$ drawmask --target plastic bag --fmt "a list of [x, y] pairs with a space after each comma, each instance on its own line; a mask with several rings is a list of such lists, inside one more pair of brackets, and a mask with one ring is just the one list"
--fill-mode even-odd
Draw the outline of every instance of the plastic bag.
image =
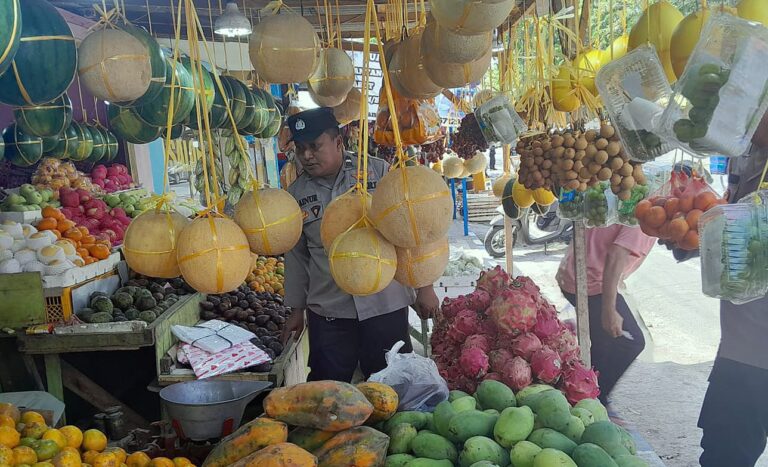
[[369, 381], [382, 383], [391, 386], [397, 393], [399, 397], [398, 411], [419, 410], [430, 411], [441, 402], [447, 400], [449, 395], [449, 389], [444, 379], [440, 376], [437, 366], [433, 360], [413, 353], [400, 354], [399, 350], [405, 345], [403, 341], [398, 341], [386, 355], [387, 368], [370, 376]]
[[617, 206], [618, 198], [612, 193], [609, 183], [602, 182], [590, 188], [585, 192], [584, 215], [584, 223], [587, 228], [602, 227], [608, 226], [616, 223], [618, 217]]
[[[441, 128], [441, 121], [433, 99], [426, 99], [422, 100], [405, 98], [399, 95], [396, 91], [392, 90], [402, 144], [406, 146], [431, 143], [442, 137]], [[374, 141], [378, 144], [388, 146], [394, 146], [395, 142], [390, 109], [388, 103], [385, 86], [381, 88], [379, 99], [379, 105], [374, 133]]]
[[584, 193], [574, 190], [561, 190], [558, 206], [558, 217], [575, 221], [584, 219]]
[[637, 204], [648, 197], [650, 190], [648, 186], [644, 185], [636, 185], [631, 189], [631, 194], [629, 199], [625, 201], [619, 200], [617, 208], [618, 222], [623, 225], [633, 227], [638, 225], [638, 221], [634, 214]]
[[482, 132], [487, 142], [491, 144], [497, 142], [505, 144], [512, 144], [517, 140], [519, 135], [527, 130], [527, 126], [523, 120], [518, 115], [508, 97], [504, 93], [494, 97], [477, 108], [475, 113]]

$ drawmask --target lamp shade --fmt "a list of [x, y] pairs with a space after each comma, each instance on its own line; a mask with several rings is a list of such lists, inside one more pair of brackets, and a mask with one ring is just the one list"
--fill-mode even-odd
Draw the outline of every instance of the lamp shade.
[[240, 12], [235, 2], [228, 2], [222, 15], [217, 18], [214, 24], [214, 33], [230, 37], [232, 37], [248, 35], [252, 33], [252, 27], [250, 21]]

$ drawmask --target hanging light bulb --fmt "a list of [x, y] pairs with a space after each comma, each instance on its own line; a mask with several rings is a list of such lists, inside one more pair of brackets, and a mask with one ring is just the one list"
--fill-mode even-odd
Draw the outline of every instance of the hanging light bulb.
[[235, 2], [230, 1], [226, 4], [225, 11], [216, 20], [214, 24], [214, 33], [230, 37], [234, 37], [248, 35], [252, 33], [252, 27], [250, 22], [239, 10]]

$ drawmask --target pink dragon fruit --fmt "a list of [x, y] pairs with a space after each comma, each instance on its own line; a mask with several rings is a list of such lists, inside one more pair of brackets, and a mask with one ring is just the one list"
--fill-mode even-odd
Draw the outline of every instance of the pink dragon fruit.
[[593, 399], [598, 397], [600, 393], [598, 385], [598, 373], [593, 369], [586, 369], [580, 361], [574, 360], [563, 369], [562, 375], [563, 379], [562, 388], [568, 400], [571, 404], [575, 404], [581, 400], [586, 399]]
[[542, 348], [542, 343], [536, 335], [532, 333], [525, 333], [513, 340], [511, 349], [514, 356], [521, 357], [527, 361], [529, 361], [534, 353]]
[[476, 380], [470, 378], [464, 377], [460, 377], [453, 386], [450, 384], [448, 385], [449, 389], [455, 390], [459, 390], [469, 394], [474, 394], [477, 389], [477, 384]]
[[519, 288], [511, 287], [500, 292], [492, 302], [488, 310], [488, 314], [498, 328], [501, 333], [510, 336], [515, 336], [530, 331], [536, 324], [536, 305], [531, 297], [521, 292]]
[[514, 356], [509, 350], [505, 349], [498, 349], [489, 352], [489, 359], [491, 371], [501, 373], [503, 368], [512, 360]]
[[[494, 340], [498, 333], [498, 329], [494, 322], [490, 319], [486, 319], [481, 322], [480, 328], [481, 326], [481, 333], [487, 336], [489, 339]], [[497, 347], [504, 344], [502, 341], [496, 340], [495, 341], [496, 346], [492, 345], [491, 347]]]
[[559, 331], [555, 334], [545, 339], [543, 343], [557, 352], [560, 356], [562, 362], [567, 363], [576, 360], [580, 357], [580, 349], [578, 344], [578, 340], [575, 334], [569, 329], [565, 325], [561, 325]]
[[577, 331], [577, 325], [575, 320], [573, 319], [568, 319], [561, 322], [571, 331], [575, 334]]
[[468, 309], [466, 297], [464, 296], [460, 296], [453, 299], [446, 297], [443, 301], [441, 305], [441, 311], [445, 320], [452, 321], [461, 310]]
[[532, 383], [532, 378], [531, 367], [526, 360], [520, 357], [515, 357], [504, 367], [502, 375], [504, 383], [515, 391], [518, 391], [528, 386]]
[[530, 277], [524, 276], [519, 276], [514, 279], [514, 282], [520, 284], [525, 292], [538, 301], [543, 299], [541, 295], [540, 289]]
[[475, 291], [465, 296], [466, 302], [466, 307], [470, 309], [479, 313], [484, 313], [490, 305], [491, 301], [491, 297], [488, 291], [481, 289], [476, 289]]
[[477, 348], [481, 350], [487, 354], [491, 349], [491, 343], [490, 339], [486, 336], [481, 334], [476, 334], [468, 337], [464, 342], [461, 349]]
[[493, 297], [508, 286], [510, 281], [510, 277], [499, 265], [494, 268], [486, 271], [482, 271], [477, 282], [477, 288], [487, 291], [491, 297]]
[[465, 348], [461, 353], [459, 360], [459, 365], [464, 376], [468, 378], [477, 379], [481, 379], [489, 371], [489, 359], [487, 354], [482, 349], [476, 348]]
[[562, 363], [558, 353], [546, 346], [533, 354], [530, 362], [533, 375], [540, 381], [547, 384], [555, 384], [561, 375]]
[[561, 324], [557, 317], [556, 310], [550, 305], [548, 306], [539, 308], [536, 315], [536, 323], [533, 329], [534, 334], [543, 341], [560, 332]]
[[448, 338], [457, 343], [462, 343], [468, 336], [479, 333], [480, 329], [480, 320], [478, 315], [473, 311], [465, 309], [458, 313], [448, 329], [447, 334]]
[[492, 380], [496, 381], [503, 382], [503, 375], [499, 373], [492, 372], [487, 374], [486, 374], [483, 380]]

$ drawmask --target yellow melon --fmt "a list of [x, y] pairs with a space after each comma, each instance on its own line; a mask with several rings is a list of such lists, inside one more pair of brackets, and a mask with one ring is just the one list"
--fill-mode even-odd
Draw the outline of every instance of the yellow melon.
[[768, 6], [764, 0], [741, 0], [736, 7], [738, 16], [744, 19], [761, 23], [766, 26], [768, 26]]
[[437, 60], [450, 63], [467, 63], [481, 58], [491, 46], [492, 40], [492, 32], [489, 30], [477, 35], [461, 35], [439, 25], [434, 21], [429, 21], [422, 36], [422, 47], [430, 54], [434, 54]]
[[459, 34], [474, 35], [490, 31], [501, 25], [509, 15], [515, 5], [514, 0], [430, 0], [430, 12], [441, 26]]
[[402, 96], [417, 99], [424, 99], [433, 97], [437, 95], [442, 91], [442, 87], [434, 83], [427, 74], [424, 63], [425, 57], [429, 55], [426, 50], [422, 50], [421, 31], [405, 39], [401, 42], [400, 46], [396, 48], [393, 57], [393, 63], [399, 64], [393, 71], [403, 91], [405, 91]]
[[251, 61], [257, 74], [263, 79], [272, 83], [286, 84], [306, 81], [316, 69], [319, 59], [319, 41], [312, 24], [300, 15], [291, 13], [283, 13], [261, 18], [260, 22], [255, 25], [250, 39], [249, 52]]
[[578, 82], [595, 96], [597, 96], [598, 92], [595, 83], [595, 77], [601, 66], [601, 51], [597, 49], [590, 49], [579, 54], [574, 61], [578, 73], [577, 78]]
[[333, 106], [338, 105], [342, 102], [354, 85], [355, 80], [354, 65], [351, 58], [345, 51], [335, 48], [329, 48], [321, 50], [318, 66], [308, 81], [308, 87], [311, 93], [321, 98], [335, 98], [335, 104], [322, 104], [320, 105]]
[[292, 196], [284, 190], [273, 188], [263, 188], [245, 194], [235, 207], [235, 214], [234, 219], [246, 235], [252, 251], [256, 254], [270, 256], [279, 255], [285, 253], [294, 247], [301, 236], [303, 224], [302, 210]]
[[692, 13], [685, 17], [676, 27], [672, 35], [670, 47], [670, 58], [674, 72], [679, 79], [682, 75], [688, 60], [698, 42], [704, 26], [709, 19], [711, 11], [722, 11], [734, 13], [733, 8], [717, 6], [713, 8], [706, 8]]
[[443, 171], [442, 161], [440, 160], [438, 160], [438, 161], [432, 164], [431, 167], [432, 170], [442, 175]]
[[325, 209], [321, 223], [321, 240], [324, 248], [329, 251], [334, 240], [341, 234], [360, 221], [371, 205], [371, 196], [366, 192], [353, 191], [344, 194], [334, 199]]
[[448, 263], [449, 257], [449, 244], [446, 237], [433, 243], [418, 247], [410, 248], [396, 248], [397, 258], [397, 268], [394, 279], [404, 285], [414, 288], [421, 288], [432, 284], [441, 277]]
[[332, 245], [329, 254], [329, 260], [331, 273], [337, 285], [346, 292], [353, 295], [371, 295], [379, 292], [388, 286], [394, 277], [397, 265], [397, 258], [395, 247], [382, 236], [376, 229], [369, 227], [364, 227], [346, 232], [338, 236]]
[[511, 174], [503, 174], [492, 182], [492, 190], [495, 196], [501, 198], [503, 195], [504, 188], [510, 179], [511, 180], [513, 178]]
[[442, 162], [442, 172], [446, 178], [450, 179], [459, 177], [463, 172], [464, 169], [463, 160], [456, 156], [447, 156]]
[[660, 58], [669, 82], [674, 82], [676, 78], [670, 55], [670, 48], [673, 34], [676, 27], [684, 18], [682, 13], [666, 0], [662, 0], [649, 6], [644, 12], [633, 27], [629, 35], [628, 50], [632, 50], [644, 44], [649, 43], [654, 46]]
[[606, 49], [601, 52], [600, 62], [603, 66], [613, 60], [616, 60], [626, 55], [628, 46], [629, 36], [625, 34], [615, 39]]
[[561, 67], [556, 78], [552, 80], [551, 89], [552, 102], [555, 109], [562, 112], [572, 112], [576, 110], [581, 106], [581, 102], [575, 94], [572, 84], [572, 78], [571, 73], [567, 67]]
[[362, 95], [359, 89], [355, 88], [352, 88], [347, 95], [342, 103], [333, 107], [333, 113], [339, 123], [345, 125], [359, 119], [360, 115], [360, 106]]
[[555, 202], [556, 198], [554, 194], [549, 190], [545, 188], [538, 188], [533, 191], [532, 196], [535, 203], [544, 206], [549, 206]]
[[347, 96], [345, 95], [340, 95], [324, 96], [320, 95], [310, 87], [308, 87], [308, 92], [311, 98], [318, 106], [323, 107], [335, 107], [342, 104]]
[[178, 277], [181, 273], [178, 264], [176, 252], [179, 237], [182, 231], [189, 223], [188, 219], [175, 211], [159, 210], [153, 209], [145, 212], [133, 220], [126, 231], [123, 246], [123, 250], [127, 263], [132, 270], [149, 277], [166, 278]]
[[472, 175], [484, 172], [488, 162], [486, 156], [482, 153], [478, 151], [472, 158], [464, 161], [464, 166], [468, 173]]
[[448, 187], [440, 175], [428, 168], [421, 165], [396, 168], [387, 173], [379, 182], [372, 200], [370, 216], [379, 231], [395, 246], [408, 248], [432, 243], [445, 236], [452, 221], [453, 202]]
[[485, 54], [478, 59], [464, 64], [442, 62], [438, 60], [431, 54], [427, 54], [424, 60], [424, 64], [428, 77], [437, 85], [446, 88], [453, 88], [462, 87], [467, 84], [477, 82], [481, 80], [491, 65], [492, 52], [489, 47]]
[[224, 293], [235, 289], [240, 286], [251, 271], [251, 260], [247, 236], [233, 220], [210, 216], [196, 219], [185, 227], [178, 238], [177, 251], [178, 264], [183, 277], [195, 290], [205, 293]]
[[533, 205], [535, 201], [533, 195], [533, 191], [528, 189], [523, 185], [516, 180], [513, 185], [512, 194], [512, 198], [516, 205], [520, 208], [527, 208]]

